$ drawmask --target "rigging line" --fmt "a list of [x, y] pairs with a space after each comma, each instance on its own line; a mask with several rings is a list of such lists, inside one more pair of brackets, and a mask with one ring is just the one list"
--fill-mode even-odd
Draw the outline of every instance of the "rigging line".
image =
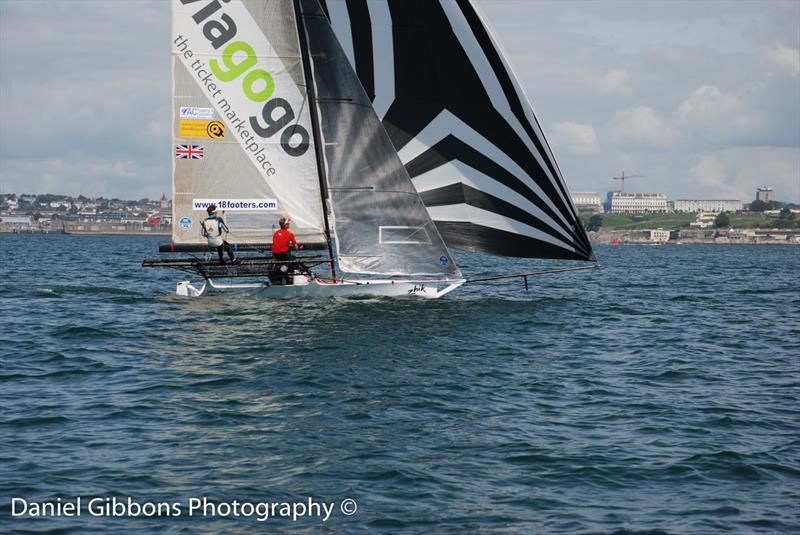
[[[278, 264], [291, 264], [299, 261], [302, 262], [317, 261], [314, 259], [318, 257], [307, 257], [304, 261], [304, 257], [300, 256], [301, 257], [295, 257], [295, 260], [285, 261], [280, 261], [274, 260], [273, 263]], [[253, 248], [257, 251], [268, 255], [273, 254], [271, 250], [272, 249], [262, 248], [255, 244], [246, 244]], [[236, 233], [228, 231], [226, 234], [234, 237], [234, 238], [238, 237]], [[320, 263], [329, 263], [331, 260], [326, 257], [324, 262]], [[295, 252], [299, 251], [301, 249], [295, 249]], [[246, 255], [244, 258], [247, 259]]]
[[464, 284], [478, 282], [492, 281], [497, 280], [515, 278], [521, 277], [526, 278], [530, 276], [535, 276], [563, 272], [602, 268], [598, 261], [590, 266], [585, 266], [568, 268], [564, 268], [548, 270], [533, 272], [504, 275], [466, 280]]
[[[257, 251], [265, 253], [271, 253], [271, 248], [269, 251], [268, 249], [259, 247], [258, 244], [247, 244], [248, 246], [253, 248]], [[240, 236], [233, 232], [227, 230], [226, 235], [232, 236], [235, 238], [243, 238], [243, 236]]]

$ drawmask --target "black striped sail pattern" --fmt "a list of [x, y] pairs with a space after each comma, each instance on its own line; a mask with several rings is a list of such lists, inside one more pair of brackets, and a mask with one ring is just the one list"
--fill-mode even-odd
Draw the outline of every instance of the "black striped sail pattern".
[[554, 157], [526, 95], [502, 51], [501, 45], [484, 15], [471, 0], [319, 0], [343, 48], [447, 246], [507, 256], [593, 260], [592, 249]]

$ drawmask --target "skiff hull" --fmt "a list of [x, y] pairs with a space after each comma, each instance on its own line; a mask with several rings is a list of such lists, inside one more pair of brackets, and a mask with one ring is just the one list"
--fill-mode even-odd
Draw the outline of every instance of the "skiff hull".
[[220, 283], [210, 279], [197, 287], [187, 280], [177, 283], [176, 295], [187, 297], [199, 297], [205, 294], [223, 292], [254, 292], [269, 298], [285, 299], [294, 298], [366, 297], [372, 296], [395, 297], [418, 297], [432, 299], [440, 298], [463, 284], [466, 280], [435, 280], [431, 279], [405, 280], [380, 279], [360, 280], [349, 279], [332, 282], [315, 279], [300, 284], [275, 285], [267, 283]]

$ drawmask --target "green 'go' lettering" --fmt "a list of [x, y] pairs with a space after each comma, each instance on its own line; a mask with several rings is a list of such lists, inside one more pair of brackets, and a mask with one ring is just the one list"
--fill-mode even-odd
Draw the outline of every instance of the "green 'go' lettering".
[[[231, 82], [246, 72], [258, 62], [254, 49], [246, 42], [240, 40], [229, 43], [223, 51], [222, 59], [225, 69], [222, 68], [216, 59], [211, 59], [209, 63], [212, 73], [220, 80], [224, 82]], [[268, 72], [261, 69], [256, 69], [247, 74], [243, 81], [243, 91], [248, 98], [255, 102], [263, 102], [269, 99], [273, 93], [275, 88], [274, 80]], [[265, 86], [259, 90], [254, 90], [254, 86], [259, 79]], [[236, 62], [235, 54], [244, 53], [244, 58]]]
[[[222, 69], [216, 59], [212, 59], [208, 62], [214, 75], [223, 82], [231, 82], [257, 63], [257, 59], [255, 53], [251, 45], [243, 41], [234, 41], [226, 46], [221, 57], [227, 70]], [[234, 62], [234, 53], [245, 52], [245, 58], [238, 63]]]
[[[270, 98], [274, 91], [275, 85], [272, 76], [267, 72], [261, 69], [257, 69], [250, 72], [243, 81], [243, 89], [246, 96], [255, 102], [263, 102]], [[253, 85], [257, 80], [261, 80], [265, 83], [265, 87], [259, 91], [253, 91]]]

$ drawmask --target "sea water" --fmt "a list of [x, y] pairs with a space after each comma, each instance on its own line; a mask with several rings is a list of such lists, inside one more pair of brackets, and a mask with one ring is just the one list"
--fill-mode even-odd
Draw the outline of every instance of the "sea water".
[[[0, 235], [0, 409], [0, 532], [135, 533], [367, 533], [798, 532], [800, 522], [800, 248], [759, 246], [598, 246], [602, 269], [531, 277], [529, 292], [518, 279], [463, 287], [442, 299], [357, 299], [273, 302], [261, 295], [180, 298], [172, 295], [181, 273], [140, 268], [144, 256], [155, 256], [158, 238], [43, 235]], [[456, 252], [456, 259], [469, 277], [561, 267], [570, 263], [497, 258]], [[80, 514], [30, 514], [51, 504]]]

